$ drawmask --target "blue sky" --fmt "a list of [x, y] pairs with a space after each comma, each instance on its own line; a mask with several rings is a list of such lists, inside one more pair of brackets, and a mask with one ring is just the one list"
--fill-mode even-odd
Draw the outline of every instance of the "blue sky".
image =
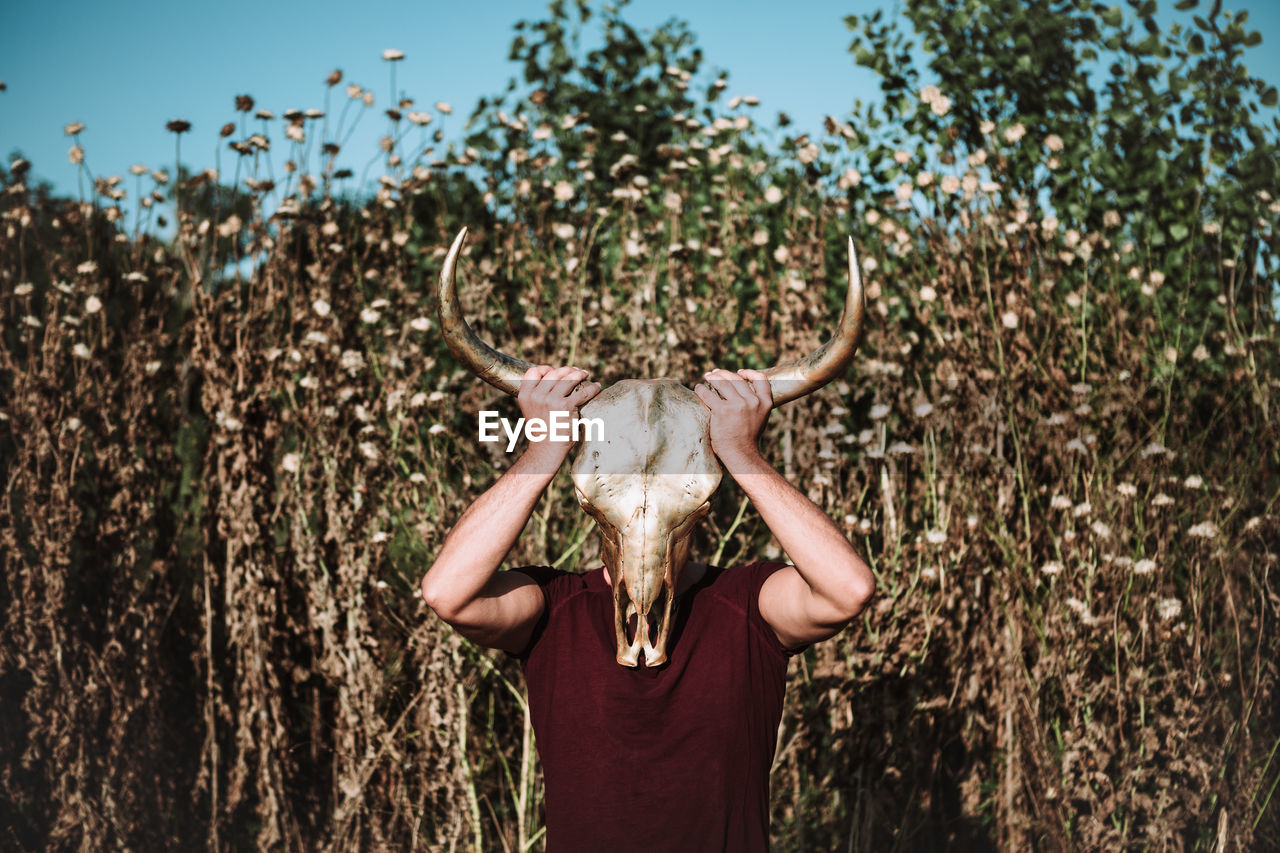
[[[365, 116], [339, 162], [358, 171], [373, 154], [386, 123], [380, 112], [390, 101], [389, 65], [380, 58], [386, 47], [405, 51], [395, 79], [399, 93], [415, 98], [419, 109], [444, 100], [456, 109], [441, 125], [451, 138], [458, 134], [479, 97], [500, 92], [518, 69], [506, 59], [516, 20], [540, 18], [546, 7], [540, 0], [487, 0], [478, 3], [396, 2], [337, 3], [321, 0], [304, 4], [237, 0], [202, 5], [142, 0], [119, 3], [79, 0], [54, 5], [18, 0], [6, 4], [4, 28], [0, 28], [0, 76], [8, 90], [0, 94], [0, 157], [18, 148], [33, 162], [35, 175], [74, 195], [77, 182], [62, 127], [72, 121], [85, 122], [86, 161], [95, 175], [125, 174], [132, 163], [173, 168], [173, 137], [163, 129], [169, 119], [184, 118], [195, 126], [183, 140], [183, 161], [195, 167], [213, 166], [215, 145], [224, 146], [224, 171], [233, 157], [216, 135], [221, 124], [234, 119], [233, 97], [244, 92], [278, 115], [288, 108], [323, 108], [326, 75], [340, 67], [346, 76], [329, 110], [336, 116], [346, 82], [355, 82], [375, 92], [377, 110]], [[762, 100], [756, 120], [771, 128], [778, 110], [795, 118], [794, 131], [820, 129], [824, 114], [846, 115], [854, 97], [875, 98], [875, 78], [853, 64], [843, 16], [883, 8], [892, 15], [901, 4], [871, 0], [735, 0], [634, 0], [624, 15], [633, 25], [648, 29], [674, 16], [687, 20], [705, 54], [705, 67], [729, 71], [729, 94], [756, 95]], [[1247, 53], [1250, 72], [1280, 85], [1280, 1], [1249, 0], [1249, 28], [1261, 31], [1264, 45]], [[1162, 0], [1160, 19], [1170, 19], [1172, 2]]]

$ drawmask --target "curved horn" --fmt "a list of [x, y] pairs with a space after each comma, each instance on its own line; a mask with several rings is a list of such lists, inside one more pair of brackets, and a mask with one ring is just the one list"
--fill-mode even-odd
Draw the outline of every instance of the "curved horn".
[[488, 383], [513, 396], [518, 395], [520, 382], [524, 374], [532, 365], [496, 350], [484, 343], [472, 330], [463, 316], [456, 292], [455, 273], [457, 259], [466, 240], [468, 229], [464, 226], [455, 239], [445, 259], [439, 281], [439, 317], [442, 334], [450, 350], [467, 368]]
[[851, 236], [848, 242], [849, 264], [849, 285], [845, 305], [837, 328], [830, 340], [808, 355], [793, 361], [777, 365], [764, 371], [770, 382], [775, 407], [810, 393], [842, 375], [853, 358], [861, 338], [865, 301], [853, 243]]

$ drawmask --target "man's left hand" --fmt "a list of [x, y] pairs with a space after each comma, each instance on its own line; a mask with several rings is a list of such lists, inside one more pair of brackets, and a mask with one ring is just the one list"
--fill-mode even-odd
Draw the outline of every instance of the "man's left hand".
[[758, 455], [757, 440], [772, 407], [772, 394], [768, 378], [760, 371], [745, 369], [734, 372], [716, 368], [704, 375], [708, 383], [695, 385], [694, 392], [710, 411], [710, 438], [713, 451], [724, 461]]

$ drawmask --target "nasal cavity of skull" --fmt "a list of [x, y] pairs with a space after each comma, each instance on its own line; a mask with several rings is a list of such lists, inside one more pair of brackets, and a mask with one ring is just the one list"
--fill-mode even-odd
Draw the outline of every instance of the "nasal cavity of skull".
[[[655, 643], [658, 637], [660, 621], [665, 609], [666, 590], [664, 588], [652, 605], [647, 615], [648, 635], [650, 643]], [[628, 602], [626, 610], [627, 638], [629, 643], [634, 644], [636, 640], [639, 616], [636, 606], [633, 602]]]

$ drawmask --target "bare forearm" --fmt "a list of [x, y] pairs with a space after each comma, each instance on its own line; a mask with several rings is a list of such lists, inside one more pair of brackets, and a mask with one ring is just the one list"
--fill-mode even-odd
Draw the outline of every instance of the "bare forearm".
[[445, 541], [434, 563], [422, 581], [422, 593], [425, 600], [438, 610], [460, 611], [480, 596], [523, 529], [539, 499], [554, 475], [556, 469], [527, 452], [485, 492], [469, 506]]
[[816, 505], [790, 483], [756, 451], [750, 450], [721, 458], [726, 468], [746, 494], [794, 565], [797, 571], [815, 595], [832, 602], [843, 603], [869, 597], [874, 585], [874, 576], [838, 526]]

